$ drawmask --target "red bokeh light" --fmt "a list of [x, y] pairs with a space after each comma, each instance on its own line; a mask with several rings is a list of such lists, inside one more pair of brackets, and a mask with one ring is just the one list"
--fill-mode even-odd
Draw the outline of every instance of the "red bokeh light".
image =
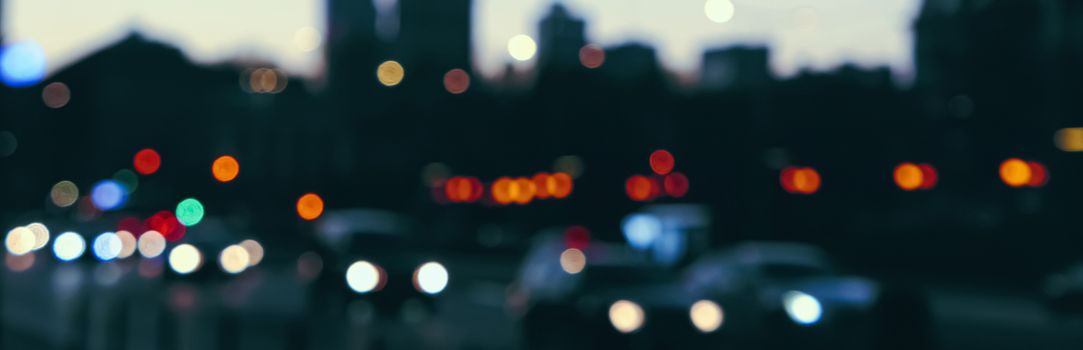
[[559, 199], [565, 198], [571, 194], [574, 188], [574, 183], [571, 175], [563, 172], [558, 172], [551, 175], [550, 178], [555, 184], [555, 189], [550, 193], [552, 197]]
[[653, 188], [653, 182], [648, 178], [641, 175], [633, 175], [626, 180], [625, 189], [629, 198], [636, 201], [646, 201], [650, 199], [655, 191]]
[[144, 224], [146, 228], [157, 231], [162, 234], [167, 241], [174, 242], [183, 238], [186, 232], [186, 226], [180, 224], [180, 223], [171, 211], [160, 211], [146, 219]]
[[937, 185], [939, 177], [936, 168], [929, 164], [923, 163], [918, 165], [923, 175], [923, 182], [920, 188], [926, 190], [934, 188]]
[[682, 197], [687, 194], [689, 187], [689, 182], [687, 176], [679, 172], [673, 172], [673, 173], [666, 175], [663, 180], [663, 186], [666, 194], [671, 197], [678, 198]]
[[157, 151], [149, 148], [138, 151], [133, 159], [133, 166], [136, 171], [137, 172], [143, 175], [147, 175], [155, 173], [160, 168], [161, 162], [161, 158]]
[[675, 165], [675, 160], [672, 154], [666, 150], [657, 150], [652, 152], [650, 156], [649, 161], [652, 171], [659, 175], [665, 175], [671, 172]]
[[579, 60], [582, 65], [587, 68], [592, 69], [600, 67], [605, 62], [605, 53], [603, 49], [597, 45], [593, 44], [589, 44], [582, 47], [579, 51]]
[[129, 216], [117, 222], [117, 231], [127, 231], [131, 233], [137, 237], [141, 236], [147, 229], [146, 225], [144, 225], [144, 222], [137, 217], [133, 216]]
[[590, 231], [585, 227], [577, 225], [572, 225], [565, 232], [564, 238], [565, 240], [566, 248], [573, 248], [583, 250], [587, 248], [590, 242]]
[[1044, 164], [1034, 161], [1028, 161], [1027, 164], [1031, 170], [1031, 176], [1027, 184], [1028, 186], [1035, 187], [1041, 187], [1045, 185], [1048, 181], [1048, 171]]
[[470, 77], [464, 70], [456, 68], [449, 71], [444, 75], [443, 82], [446, 91], [452, 94], [460, 94], [468, 90], [470, 83]]
[[802, 194], [812, 194], [818, 191], [821, 185], [821, 178], [818, 171], [810, 167], [785, 167], [780, 174], [780, 182], [783, 188], [789, 193]]

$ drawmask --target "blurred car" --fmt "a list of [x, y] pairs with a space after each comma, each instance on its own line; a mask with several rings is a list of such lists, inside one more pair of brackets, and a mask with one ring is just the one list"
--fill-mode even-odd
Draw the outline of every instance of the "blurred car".
[[380, 319], [415, 319], [433, 314], [437, 310], [434, 300], [448, 284], [448, 272], [436, 257], [435, 252], [414, 239], [418, 228], [414, 222], [402, 216], [390, 212], [367, 209], [346, 209], [327, 212], [316, 223], [317, 238], [329, 253], [325, 264], [327, 275], [339, 282], [334, 285], [343, 293], [348, 294], [347, 300], [361, 300], [364, 310], [373, 310]]
[[[880, 291], [878, 284], [867, 279], [840, 275], [823, 252], [812, 246], [797, 243], [747, 242], [725, 250], [703, 256], [686, 269], [682, 286], [701, 303], [700, 318], [718, 319], [717, 323], [699, 322], [715, 327], [697, 327], [709, 337], [737, 345], [761, 347], [870, 348], [877, 332], [874, 312]], [[691, 309], [690, 314], [695, 319], [697, 310]]]

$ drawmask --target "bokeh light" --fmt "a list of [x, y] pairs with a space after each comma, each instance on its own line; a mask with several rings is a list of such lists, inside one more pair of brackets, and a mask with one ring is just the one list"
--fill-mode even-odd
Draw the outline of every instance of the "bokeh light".
[[1059, 149], [1066, 152], [1078, 152], [1083, 151], [1083, 127], [1074, 127], [1070, 128], [1064, 128], [1057, 130], [1054, 136], [1054, 142]]
[[357, 293], [362, 294], [370, 292], [377, 288], [381, 281], [381, 273], [375, 265], [367, 261], [356, 261], [349, 266], [346, 272], [346, 280], [350, 289]]
[[183, 226], [193, 226], [199, 223], [202, 219], [204, 215], [204, 208], [200, 201], [194, 198], [188, 198], [183, 200], [177, 205], [175, 213], [177, 219]]
[[582, 250], [575, 248], [567, 248], [560, 255], [560, 265], [565, 272], [569, 274], [576, 274], [582, 271], [586, 265], [586, 257]]
[[647, 249], [661, 236], [663, 228], [661, 220], [654, 215], [646, 214], [633, 214], [626, 217], [622, 223], [622, 228], [624, 236], [631, 247], [641, 250]]
[[447, 91], [452, 94], [460, 94], [468, 90], [470, 86], [470, 75], [462, 69], [457, 68], [448, 71], [443, 78], [443, 83], [446, 90]]
[[817, 192], [821, 186], [821, 178], [819, 172], [810, 167], [786, 167], [781, 171], [780, 180], [782, 187], [788, 192], [798, 194], [812, 194]]
[[313, 193], [307, 193], [300, 197], [296, 204], [296, 210], [300, 217], [305, 220], [314, 220], [320, 216], [324, 209], [324, 203], [321, 197]]
[[114, 180], [102, 180], [93, 187], [91, 193], [92, 204], [98, 209], [104, 211], [109, 211], [121, 207], [127, 199], [127, 190], [121, 184]]
[[617, 330], [622, 333], [631, 333], [641, 328], [645, 321], [646, 316], [644, 310], [636, 303], [626, 300], [618, 300], [609, 306], [608, 314], [611, 325]]
[[310, 52], [319, 48], [322, 43], [322, 34], [313, 27], [306, 26], [297, 29], [293, 35], [293, 42], [296, 49], [301, 52]]
[[446, 287], [449, 281], [449, 276], [448, 272], [444, 266], [437, 262], [427, 262], [418, 267], [414, 274], [414, 282], [415, 286], [418, 290], [431, 295], [441, 293]]
[[267, 68], [258, 68], [251, 70], [246, 70], [242, 75], [241, 85], [247, 92], [266, 93], [274, 94], [283, 91], [288, 85], [288, 77], [281, 71], [277, 69]]
[[899, 165], [894, 169], [893, 178], [898, 187], [907, 191], [912, 191], [921, 188], [924, 182], [924, 173], [918, 165], [908, 162], [906, 162]]
[[512, 37], [508, 42], [508, 52], [513, 58], [519, 61], [526, 61], [532, 59], [536, 53], [537, 46], [534, 40], [529, 36], [524, 34], [520, 34]]
[[1026, 185], [1030, 182], [1032, 175], [1032, 170], [1028, 163], [1018, 158], [1011, 158], [1002, 162], [1000, 166], [999, 173], [1001, 178], [1004, 183], [1012, 187], [1021, 187]]
[[5, 266], [10, 270], [17, 273], [26, 271], [34, 266], [36, 259], [36, 254], [32, 252], [22, 255], [15, 255], [9, 254], [5, 255]]
[[233, 180], [239, 175], [239, 163], [233, 156], [227, 155], [223, 155], [214, 160], [212, 164], [212, 173], [215, 179], [221, 182], [228, 182]]
[[537, 189], [533, 181], [524, 177], [516, 178], [510, 183], [508, 192], [513, 202], [523, 205], [530, 203], [533, 199], [537, 190]]
[[584, 163], [581, 157], [574, 155], [559, 156], [553, 163], [553, 170], [557, 172], [564, 173], [575, 179], [579, 178], [583, 173], [585, 168]]
[[246, 249], [239, 245], [231, 245], [222, 250], [219, 256], [219, 264], [223, 271], [232, 274], [237, 274], [244, 271], [249, 266], [250, 258]]
[[0, 47], [0, 79], [6, 85], [12, 87], [24, 87], [36, 84], [44, 78], [47, 69], [46, 60], [46, 56], [42, 48], [37, 43], [30, 41], [23, 41], [10, 44], [4, 47]]
[[101, 261], [110, 261], [117, 258], [121, 252], [123, 244], [120, 238], [114, 232], [106, 232], [97, 236], [93, 242], [92, 249], [93, 254]]
[[65, 106], [70, 102], [71, 94], [69, 87], [65, 84], [61, 82], [54, 82], [45, 86], [42, 90], [42, 100], [47, 107], [54, 109], [58, 109]]
[[54, 184], [50, 192], [50, 198], [53, 204], [62, 208], [69, 207], [77, 201], [79, 197], [79, 191], [77, 186], [72, 181], [64, 180]]
[[401, 83], [404, 78], [405, 73], [404, 68], [399, 62], [392, 60], [388, 60], [379, 65], [376, 72], [378, 81], [385, 86], [395, 86]]
[[1027, 186], [1036, 187], [1042, 187], [1048, 182], [1049, 176], [1048, 170], [1045, 165], [1039, 162], [1032, 161], [1028, 161], [1027, 164], [1031, 171], [1031, 176], [1028, 182], [1027, 181]]
[[138, 176], [132, 171], [128, 169], [120, 169], [113, 174], [112, 179], [118, 183], [122, 185], [128, 195], [132, 194], [137, 189], [139, 185], [139, 181]]
[[689, 181], [686, 175], [680, 172], [673, 172], [663, 177], [663, 185], [666, 195], [675, 198], [679, 198], [685, 196], [689, 190]]
[[579, 55], [578, 53], [580, 63], [585, 67], [591, 69], [597, 68], [603, 65], [605, 60], [605, 51], [599, 46], [595, 44], [588, 44], [579, 49]]
[[129, 257], [134, 254], [137, 249], [137, 240], [135, 236], [131, 232], [124, 230], [120, 230], [116, 232], [116, 235], [119, 239], [121, 243], [121, 248], [117, 256], [118, 259], [123, 259]]
[[507, 204], [511, 203], [513, 199], [510, 192], [511, 185], [514, 181], [510, 178], [506, 177], [500, 177], [492, 183], [490, 192], [494, 201], [500, 204]]
[[649, 161], [652, 171], [659, 175], [665, 175], [671, 172], [674, 168], [675, 164], [675, 160], [672, 154], [666, 150], [657, 150], [652, 152], [649, 158]]
[[626, 180], [625, 187], [626, 193], [630, 199], [637, 201], [646, 201], [651, 199], [653, 192], [654, 194], [653, 183], [647, 177], [640, 175], [633, 175]]
[[36, 240], [33, 232], [28, 228], [24, 226], [19, 226], [9, 231], [5, 238], [5, 247], [10, 254], [17, 255], [23, 255], [32, 251], [36, 244]]
[[547, 181], [547, 187], [551, 182], [553, 186], [548, 193], [554, 198], [561, 199], [568, 197], [572, 192], [574, 188], [574, 185], [572, 176], [564, 172], [558, 172], [551, 175]]
[[174, 242], [183, 238], [187, 230], [187, 226], [182, 225], [177, 219], [172, 211], [164, 210], [156, 213], [150, 217], [145, 221], [144, 226], [161, 234], [167, 241]]
[[133, 159], [133, 167], [139, 174], [146, 175], [152, 174], [158, 171], [161, 165], [161, 158], [158, 152], [153, 149], [147, 148], [137, 152]]
[[819, 322], [822, 315], [822, 307], [819, 301], [814, 297], [801, 291], [791, 291], [784, 293], [782, 302], [785, 311], [792, 321], [801, 325], [811, 325]]
[[690, 307], [689, 315], [692, 323], [698, 330], [704, 333], [710, 333], [720, 328], [724, 321], [724, 313], [722, 308], [715, 302], [708, 300], [699, 300]]
[[248, 266], [254, 266], [259, 264], [262, 260], [264, 256], [264, 249], [258, 241], [250, 239], [246, 239], [239, 243], [240, 246], [245, 249], [248, 254], [249, 261], [248, 262]]
[[44, 224], [35, 222], [37, 223], [32, 223], [26, 226], [34, 235], [35, 242], [32, 250], [38, 250], [44, 247], [48, 244], [50, 237], [50, 232]]
[[165, 238], [159, 231], [151, 230], [142, 234], [138, 239], [137, 246], [138, 244], [138, 250], [141, 255], [146, 258], [155, 258], [161, 255], [165, 250], [167, 243]]
[[199, 269], [203, 260], [201, 252], [194, 246], [189, 244], [181, 244], [171, 250], [168, 257], [168, 261], [171, 269], [177, 273], [183, 275], [191, 273]]
[[564, 239], [566, 248], [574, 248], [582, 250], [587, 248], [589, 246], [591, 238], [590, 231], [585, 227], [577, 225], [569, 226], [565, 231]]
[[56, 237], [53, 242], [53, 250], [55, 257], [62, 261], [72, 261], [82, 256], [86, 248], [86, 244], [84, 238], [76, 232], [66, 232]]
[[926, 190], [934, 188], [938, 184], [939, 176], [937, 170], [930, 164], [923, 163], [921, 164], [917, 164], [922, 173], [923, 181], [921, 188]]
[[725, 23], [731, 20], [735, 12], [734, 4], [729, 0], [706, 0], [704, 7], [704, 12], [708, 19], [716, 23]]

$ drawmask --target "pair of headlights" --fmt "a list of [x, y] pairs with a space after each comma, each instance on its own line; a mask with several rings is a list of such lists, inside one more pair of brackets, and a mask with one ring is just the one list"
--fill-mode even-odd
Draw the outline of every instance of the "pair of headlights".
[[[630, 333], [639, 330], [646, 321], [646, 315], [642, 307], [634, 302], [626, 300], [619, 300], [610, 305], [608, 315], [612, 326], [622, 333]], [[724, 321], [724, 312], [721, 306], [711, 300], [700, 300], [690, 306], [689, 311], [689, 317], [692, 324], [700, 331], [704, 333], [714, 332], [721, 327]]]
[[[363, 294], [380, 290], [387, 284], [387, 272], [380, 266], [364, 260], [359, 260], [350, 265], [346, 272], [346, 280], [349, 287], [358, 294]], [[448, 272], [444, 266], [437, 262], [431, 261], [420, 265], [415, 270], [413, 276], [414, 287], [421, 292], [432, 295], [439, 294], [446, 288], [449, 278]]]

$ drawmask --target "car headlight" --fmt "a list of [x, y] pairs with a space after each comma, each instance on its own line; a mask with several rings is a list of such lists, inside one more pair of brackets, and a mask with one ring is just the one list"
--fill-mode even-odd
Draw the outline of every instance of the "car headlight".
[[614, 328], [623, 333], [631, 333], [641, 328], [645, 321], [645, 314], [642, 308], [636, 303], [626, 300], [618, 300], [611, 305], [608, 313], [610, 321]]
[[415, 270], [413, 278], [414, 280], [414, 285], [416, 289], [427, 294], [433, 295], [441, 293], [446, 287], [449, 280], [449, 276], [448, 272], [444, 266], [437, 262], [428, 262], [421, 265]]
[[349, 287], [355, 292], [361, 294], [371, 292], [379, 288], [383, 279], [383, 275], [379, 267], [367, 261], [359, 260], [350, 265], [346, 272], [346, 280]]
[[710, 333], [720, 328], [724, 321], [724, 313], [722, 308], [715, 302], [708, 300], [701, 300], [694, 303], [690, 308], [689, 314], [692, 324], [700, 331], [704, 333]]
[[790, 291], [783, 294], [783, 303], [784, 309], [791, 320], [800, 325], [811, 325], [820, 321], [822, 314], [822, 307], [819, 301], [814, 297], [801, 291]]

